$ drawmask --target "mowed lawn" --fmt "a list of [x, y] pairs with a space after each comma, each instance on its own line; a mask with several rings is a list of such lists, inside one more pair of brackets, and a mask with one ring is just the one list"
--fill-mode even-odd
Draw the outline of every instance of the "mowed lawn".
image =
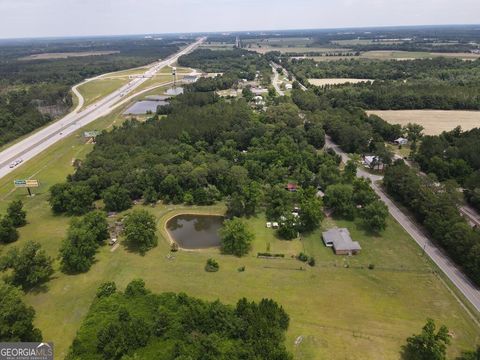
[[128, 76], [118, 77], [99, 78], [95, 80], [90, 81], [78, 87], [78, 91], [81, 93], [84, 98], [85, 102], [83, 107], [85, 108], [94, 103], [102, 99], [106, 96], [118, 89], [129, 82], [130, 80]]
[[[432, 272], [431, 264], [422, 256], [421, 250], [393, 219], [389, 219], [387, 230], [379, 237], [364, 232], [360, 222], [326, 219], [322, 227], [346, 226], [363, 247], [362, 253], [355, 257], [336, 256], [321, 243], [319, 230], [299, 240], [283, 241], [277, 238], [273, 230], [266, 228], [263, 215], [248, 220], [248, 225], [256, 235], [251, 253], [243, 258], [221, 255], [216, 248], [199, 252], [177, 252], [172, 259], [167, 259], [170, 248], [163, 225], [170, 216], [183, 212], [219, 213], [226, 211], [223, 203], [210, 207], [190, 207], [162, 205], [144, 207], [158, 218], [159, 245], [144, 256], [129, 252], [122, 245], [113, 252], [109, 246], [102, 247], [97, 254], [97, 261], [87, 274], [68, 276], [58, 271], [58, 260], [53, 278], [44, 288], [28, 294], [25, 300], [36, 309], [36, 325], [43, 331], [44, 339], [55, 343], [58, 358], [64, 357], [94, 297], [97, 286], [105, 281], [115, 281], [121, 290], [134, 278], [143, 278], [149, 288], [156, 292], [170, 291], [187, 293], [192, 296], [233, 304], [243, 297], [256, 300], [266, 297], [274, 299], [284, 306], [291, 319], [286, 342], [296, 359], [398, 359], [400, 347], [408, 336], [420, 330], [428, 316], [449, 327], [453, 337], [450, 353], [456, 356], [462, 349], [473, 348], [478, 340], [480, 331], [450, 292]], [[49, 186], [64, 179], [73, 170], [71, 163], [73, 158], [83, 158], [93, 147], [83, 142], [78, 132], [59, 143], [33, 161], [28, 162], [0, 182], [0, 212], [4, 210], [10, 200], [20, 198], [25, 202], [29, 224], [20, 230], [21, 240], [10, 246], [21, 246], [28, 240], [38, 241], [51, 256], [56, 258], [70, 219], [63, 216], [53, 216], [47, 203]], [[12, 179], [32, 176], [39, 179], [42, 185], [33, 198], [27, 198], [24, 190], [12, 191]], [[113, 114], [89, 125], [89, 129], [108, 128], [123, 121], [120, 109]], [[318, 264], [313, 268], [292, 258], [301, 251], [315, 257]], [[212, 256], [221, 264], [219, 273], [204, 272], [205, 261]], [[284, 253], [286, 258], [277, 260], [257, 259], [255, 253], [268, 251], [275, 253]], [[368, 264], [375, 264], [375, 270], [368, 270]], [[246, 266], [246, 272], [237, 271], [240, 266]], [[3, 246], [0, 250], [3, 254], [7, 247]]]
[[403, 126], [407, 125], [409, 123], [416, 123], [421, 125], [425, 128], [424, 133], [427, 135], [437, 135], [444, 131], [449, 131], [460, 125], [464, 131], [477, 127], [480, 127], [480, 111], [446, 110], [374, 110], [366, 112], [369, 114], [374, 114], [379, 116], [391, 124], [399, 124]]

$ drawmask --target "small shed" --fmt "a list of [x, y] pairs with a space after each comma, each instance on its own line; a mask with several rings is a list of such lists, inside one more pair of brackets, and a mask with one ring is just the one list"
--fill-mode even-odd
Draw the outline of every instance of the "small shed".
[[408, 143], [408, 139], [401, 137], [395, 140], [394, 141], [395, 144], [400, 145], [406, 145]]
[[323, 243], [328, 247], [332, 247], [336, 255], [355, 255], [361, 252], [361, 247], [359, 243], [355, 241], [353, 241], [347, 228], [334, 228], [322, 233]]

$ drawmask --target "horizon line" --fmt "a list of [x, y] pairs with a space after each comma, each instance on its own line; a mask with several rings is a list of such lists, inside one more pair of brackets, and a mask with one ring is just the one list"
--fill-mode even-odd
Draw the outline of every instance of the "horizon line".
[[480, 23], [453, 23], [451, 24], [427, 24], [405, 25], [379, 25], [357, 26], [330, 27], [320, 28], [298, 28], [276, 29], [237, 30], [200, 31], [190, 32], [166, 32], [154, 33], [148, 32], [144, 33], [104, 34], [76, 35], [52, 35], [38, 36], [10, 37], [6, 38], [0, 37], [0, 41], [33, 40], [75, 39], [88, 38], [111, 37], [130, 37], [156, 35], [166, 35], [170, 36], [175, 35], [187, 35], [191, 36], [195, 35], [218, 34], [230, 34], [253, 33], [258, 33], [262, 32], [269, 33], [277, 31], [279, 32], [306, 31], [352, 30], [371, 29], [405, 28], [421, 28], [450, 27], [473, 26], [480, 26]]

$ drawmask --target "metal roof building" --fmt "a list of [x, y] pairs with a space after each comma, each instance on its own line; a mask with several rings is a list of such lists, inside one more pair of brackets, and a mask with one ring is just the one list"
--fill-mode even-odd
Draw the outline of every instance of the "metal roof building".
[[361, 251], [361, 247], [359, 243], [352, 240], [348, 229], [344, 228], [334, 228], [322, 233], [323, 241], [326, 247], [333, 247], [335, 254], [340, 255], [353, 255], [357, 254]]

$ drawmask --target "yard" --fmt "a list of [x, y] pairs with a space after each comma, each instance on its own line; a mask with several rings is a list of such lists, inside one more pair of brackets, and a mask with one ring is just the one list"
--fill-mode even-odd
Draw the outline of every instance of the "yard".
[[[457, 355], [461, 350], [475, 347], [480, 331], [442, 282], [432, 271], [432, 265], [422, 256], [422, 251], [393, 219], [388, 219], [388, 228], [380, 237], [366, 233], [359, 222], [326, 219], [322, 225], [324, 229], [334, 226], [348, 227], [353, 239], [359, 241], [363, 249], [360, 255], [353, 257], [334, 256], [330, 248], [325, 248], [320, 237], [320, 230], [306, 236], [302, 240], [286, 241], [279, 240], [272, 229], [266, 229], [263, 214], [246, 221], [256, 236], [251, 253], [243, 258], [221, 255], [216, 248], [200, 252], [176, 252], [173, 259], [166, 258], [171, 249], [164, 233], [164, 224], [167, 218], [181, 212], [217, 213], [225, 211], [224, 204], [210, 207], [189, 207], [165, 205], [146, 208], [158, 218], [159, 245], [144, 256], [129, 252], [121, 244], [113, 253], [109, 246], [102, 247], [96, 256], [97, 261], [87, 274], [69, 276], [57, 271], [45, 289], [27, 294], [26, 301], [36, 309], [36, 325], [42, 330], [45, 340], [54, 342], [59, 359], [63, 358], [93, 299], [97, 286], [104, 281], [115, 281], [120, 289], [134, 278], [142, 277], [154, 292], [175, 291], [210, 300], [219, 299], [224, 302], [233, 304], [242, 297], [259, 300], [264, 297], [272, 298], [282, 304], [290, 316], [291, 320], [286, 342], [296, 359], [398, 359], [400, 347], [408, 336], [420, 330], [428, 316], [449, 327], [453, 337], [450, 355]], [[64, 180], [66, 175], [73, 171], [72, 160], [84, 158], [93, 145], [85, 144], [81, 136], [82, 130], [54, 145], [47, 151], [0, 180], [0, 212], [4, 211], [9, 201], [20, 198], [25, 202], [29, 224], [21, 229], [21, 239], [10, 246], [20, 246], [28, 240], [37, 240], [52, 257], [56, 257], [70, 219], [63, 216], [53, 216], [47, 202], [49, 186]], [[34, 198], [27, 198], [25, 189], [13, 190], [13, 178], [37, 178], [41, 184]], [[120, 115], [122, 108], [112, 114], [89, 125], [86, 129], [102, 129], [118, 125], [125, 119]], [[301, 251], [315, 257], [317, 264], [311, 267], [292, 258]], [[220, 263], [220, 272], [208, 273], [203, 270], [206, 260], [212, 256]], [[285, 253], [285, 258], [273, 260], [256, 258], [257, 252]], [[237, 272], [240, 266], [246, 266], [245, 272]], [[375, 269], [369, 271], [368, 264], [375, 264]], [[8, 247], [0, 246], [1, 253]]]

